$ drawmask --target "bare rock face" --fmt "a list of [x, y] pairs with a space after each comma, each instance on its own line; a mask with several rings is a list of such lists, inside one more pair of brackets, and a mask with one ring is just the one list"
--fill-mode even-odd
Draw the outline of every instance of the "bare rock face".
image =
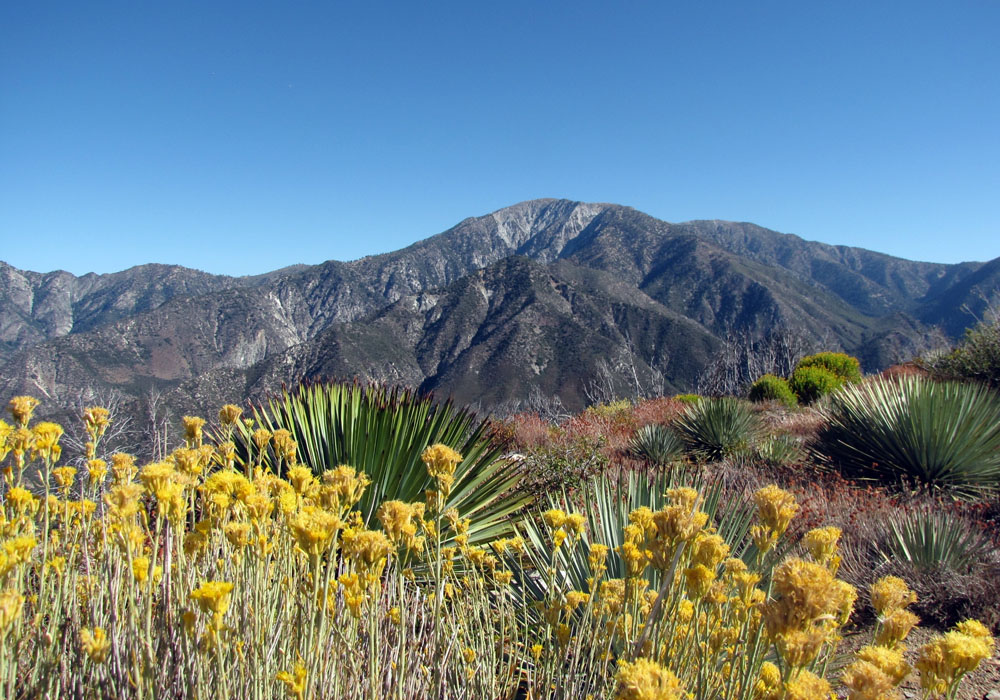
[[176, 410], [210, 411], [222, 403], [259, 396], [307, 377], [354, 377], [409, 384], [487, 406], [541, 392], [562, 397], [568, 407], [580, 407], [599, 360], [618, 364], [623, 347], [629, 350], [633, 373], [660, 380], [663, 390], [688, 390], [728, 329], [759, 328], [777, 319], [860, 356], [871, 371], [926, 342], [934, 325], [943, 323], [953, 337], [962, 331], [956, 310], [967, 304], [977, 311], [1000, 284], [1000, 261], [946, 265], [913, 262], [860, 249], [814, 243], [745, 223], [704, 221], [670, 224], [626, 207], [549, 199], [529, 201], [472, 219], [396, 252], [352, 261], [290, 268], [253, 277], [231, 278], [173, 266], [147, 265], [108, 275], [28, 272], [0, 263], [0, 393], [33, 393], [56, 405], [86, 387], [113, 390], [137, 400], [153, 391], [162, 393]]

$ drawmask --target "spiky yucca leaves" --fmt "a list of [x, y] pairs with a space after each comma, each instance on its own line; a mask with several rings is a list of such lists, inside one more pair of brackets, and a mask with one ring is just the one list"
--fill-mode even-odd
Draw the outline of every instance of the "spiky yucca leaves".
[[660, 424], [651, 424], [639, 428], [635, 433], [629, 443], [629, 452], [634, 456], [655, 465], [662, 466], [668, 465], [683, 454], [684, 448], [684, 443], [678, 435], [668, 427]]
[[442, 443], [458, 451], [463, 457], [456, 470], [454, 483], [447, 504], [473, 520], [469, 536], [474, 541], [508, 531], [506, 516], [528, 503], [528, 496], [510, 491], [519, 477], [511, 465], [501, 459], [504, 446], [488, 435], [489, 425], [465, 408], [456, 408], [450, 401], [442, 403], [408, 389], [345, 383], [303, 384], [292, 392], [285, 392], [255, 410], [255, 417], [267, 430], [287, 429], [297, 443], [299, 459], [319, 473], [344, 463], [364, 472], [372, 481], [358, 506], [367, 523], [374, 523], [374, 513], [380, 503], [387, 500], [422, 501], [432, 483], [421, 460], [421, 452], [431, 444]]
[[886, 541], [879, 551], [888, 562], [893, 560], [908, 563], [919, 569], [931, 570], [943, 567], [953, 572], [964, 573], [977, 563], [988, 560], [996, 551], [991, 541], [971, 523], [948, 512], [921, 508], [907, 513], [898, 520], [889, 520]]
[[[693, 488], [704, 495], [698, 507], [709, 516], [710, 522], [732, 549], [732, 555], [752, 558], [757, 552], [749, 535], [755, 506], [749, 502], [724, 502], [724, 491], [721, 482], [708, 483], [703, 471], [673, 471], [650, 477], [632, 472], [617, 479], [606, 476], [595, 477], [575, 499], [565, 492], [552, 494], [548, 500], [548, 507], [568, 512], [578, 509], [574, 502], [580, 502], [587, 522], [582, 538], [584, 549], [560, 549], [554, 552], [548, 544], [547, 527], [539, 512], [525, 518], [518, 524], [518, 531], [530, 545], [528, 568], [524, 570], [514, 558], [509, 562], [520, 584], [531, 599], [542, 600], [546, 594], [546, 581], [531, 575], [531, 571], [545, 571], [555, 566], [558, 558], [560, 570], [566, 573], [568, 587], [578, 590], [588, 590], [587, 580], [592, 574], [587, 554], [592, 541], [610, 547], [606, 562], [608, 578], [622, 578], [626, 576], [626, 566], [620, 553], [632, 511], [645, 507], [655, 512], [668, 504], [667, 489], [683, 486]], [[660, 584], [656, 569], [650, 568], [645, 573], [653, 589]]]
[[850, 476], [889, 482], [912, 481], [927, 489], [944, 489], [963, 497], [997, 489], [1000, 484], [1000, 396], [985, 386], [949, 382], [939, 383], [911, 375], [892, 381], [878, 380], [862, 385], [849, 386], [832, 396], [827, 412], [828, 423], [818, 436], [817, 451]]
[[675, 422], [675, 428], [693, 453], [709, 460], [717, 460], [725, 458], [750, 447], [762, 432], [762, 427], [759, 419], [747, 402], [730, 397], [704, 399], [690, 406], [685, 413]]

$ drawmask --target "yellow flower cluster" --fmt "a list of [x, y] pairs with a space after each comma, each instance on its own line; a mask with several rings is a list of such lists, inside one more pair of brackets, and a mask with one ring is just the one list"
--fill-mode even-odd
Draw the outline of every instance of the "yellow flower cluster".
[[929, 693], [951, 697], [964, 676], [976, 669], [981, 662], [993, 655], [995, 643], [988, 629], [981, 623], [975, 620], [967, 620], [956, 625], [954, 629], [936, 637], [919, 649], [915, 666], [920, 672], [921, 686]]
[[[442, 443], [421, 453], [432, 489], [422, 502], [392, 499], [360, 508], [369, 478], [346, 464], [319, 473], [299, 461], [298, 446], [289, 430], [257, 427], [234, 405], [222, 407], [216, 424], [185, 416], [184, 445], [147, 464], [103, 448], [112, 416], [97, 406], [82, 412], [86, 444], [72, 466], [57, 466], [62, 428], [50, 423], [29, 424], [37, 402], [19, 396], [8, 405], [15, 424], [0, 423], [0, 461], [6, 480], [0, 516], [0, 646], [38, 654], [37, 663], [0, 663], [3, 688], [25, 683], [24, 696], [54, 696], [71, 686], [56, 659], [69, 641], [86, 682], [108, 683], [108, 695], [162, 697], [188, 693], [199, 697], [376, 695], [397, 687], [396, 697], [429, 696], [458, 680], [469, 697], [548, 697], [556, 687], [566, 696], [653, 700], [705, 697], [774, 700], [830, 698], [831, 684], [824, 671], [855, 602], [855, 590], [837, 578], [839, 529], [812, 529], [800, 544], [807, 554], [778, 561], [776, 545], [799, 508], [791, 494], [771, 485], [755, 493], [754, 549], [725, 540], [694, 488], [671, 488], [657, 506], [632, 509], [619, 543], [595, 541], [608, 524], [587, 532], [588, 517], [564, 503], [539, 514], [529, 533], [520, 521], [492, 541], [460, 508], [456, 484], [462, 455]], [[854, 700], [888, 700], [911, 669], [903, 659], [903, 640], [917, 620], [906, 608], [916, 598], [899, 578], [876, 582], [870, 597], [880, 617], [873, 644], [861, 649], [839, 678]], [[995, 648], [993, 638], [981, 624], [969, 620], [920, 649], [916, 663], [928, 693], [947, 693]], [[31, 494], [21, 475], [37, 459], [45, 495]], [[180, 676], [188, 686], [169, 685]]]

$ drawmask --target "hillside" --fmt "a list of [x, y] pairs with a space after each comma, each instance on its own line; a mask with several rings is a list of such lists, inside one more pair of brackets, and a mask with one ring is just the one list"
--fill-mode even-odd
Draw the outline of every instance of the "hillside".
[[767, 330], [776, 320], [820, 342], [856, 353], [870, 371], [922, 349], [937, 325], [956, 338], [981, 310], [1000, 286], [1000, 261], [951, 265], [909, 261], [861, 249], [815, 243], [746, 223], [703, 221], [670, 224], [624, 206], [535, 199], [461, 222], [451, 229], [393, 253], [347, 262], [332, 261], [242, 278], [221, 277], [179, 267], [148, 265], [109, 275], [39, 274], [0, 264], [0, 386], [6, 395], [31, 392], [55, 402], [86, 387], [114, 389], [138, 400], [153, 387], [166, 393], [174, 409], [207, 411], [223, 402], [261, 395], [304, 377], [354, 376], [403, 382], [487, 406], [540, 391], [579, 409], [601, 358], [610, 361], [627, 346], [636, 372], [660, 376], [665, 390], [690, 390], [709, 357], [731, 329]]

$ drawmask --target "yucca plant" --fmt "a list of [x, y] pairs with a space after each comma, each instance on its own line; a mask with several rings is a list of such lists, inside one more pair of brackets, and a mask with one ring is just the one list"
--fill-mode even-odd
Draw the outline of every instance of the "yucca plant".
[[747, 402], [731, 397], [704, 399], [690, 406], [687, 411], [675, 421], [675, 428], [692, 453], [710, 460], [719, 460], [733, 455], [752, 446], [755, 441], [761, 434], [762, 427], [759, 419]]
[[421, 452], [431, 444], [442, 443], [458, 451], [464, 458], [455, 471], [455, 481], [447, 505], [458, 509], [462, 517], [471, 517], [474, 525], [469, 537], [474, 541], [509, 530], [507, 516], [529, 503], [529, 496], [512, 490], [519, 477], [515, 467], [503, 459], [504, 445], [489, 435], [489, 424], [467, 409], [455, 407], [450, 401], [437, 402], [429, 395], [421, 395], [410, 389], [351, 383], [310, 383], [276, 396], [254, 411], [258, 423], [271, 431], [288, 429], [298, 446], [299, 460], [319, 473], [344, 463], [364, 472], [372, 480], [358, 506], [367, 524], [372, 522], [376, 507], [385, 500], [422, 501], [432, 482], [421, 459]]
[[1000, 484], [1000, 396], [985, 386], [952, 382], [938, 383], [914, 375], [891, 381], [876, 380], [867, 384], [849, 386], [832, 396], [827, 411], [828, 424], [819, 432], [816, 449], [820, 455], [830, 460], [849, 476], [886, 482], [914, 482], [925, 489], [944, 489], [960, 496], [969, 496], [996, 489]]
[[[619, 553], [631, 512], [644, 506], [655, 512], [667, 504], [666, 490], [684, 485], [698, 490], [704, 496], [698, 507], [708, 514], [717, 531], [732, 547], [731, 556], [752, 556], [757, 552], [749, 536], [751, 523], [755, 510], [751, 502], [727, 503], [722, 507], [723, 488], [720, 482], [708, 483], [703, 472], [675, 470], [650, 477], [632, 472], [617, 478], [602, 475], [590, 481], [584, 490], [574, 498], [564, 491], [550, 495], [547, 507], [568, 511], [578, 509], [576, 502], [582, 502], [582, 509], [587, 521], [583, 536], [584, 548], [553, 551], [547, 541], [547, 529], [538, 512], [527, 516], [518, 524], [518, 531], [530, 545], [531, 559], [529, 568], [522, 568], [519, 561], [511, 559], [512, 569], [530, 598], [541, 601], [545, 596], [545, 580], [532, 575], [532, 571], [545, 571], [554, 566], [553, 557], [560, 557], [560, 571], [565, 571], [570, 588], [588, 590], [587, 578], [591, 576], [586, 552], [591, 542], [600, 542], [610, 547], [607, 568], [609, 578], [622, 578], [626, 575], [624, 563]], [[646, 573], [654, 590], [659, 584], [657, 572], [651, 568]]]
[[684, 450], [684, 442], [675, 432], [665, 425], [657, 424], [651, 424], [639, 428], [632, 437], [629, 444], [629, 452], [632, 456], [658, 466], [668, 465], [682, 455]]
[[977, 563], [985, 561], [997, 552], [989, 538], [970, 523], [945, 511], [922, 508], [907, 513], [898, 520], [889, 520], [885, 542], [878, 550], [886, 561], [906, 562], [919, 569], [931, 570], [942, 567], [955, 572], [964, 573]]

